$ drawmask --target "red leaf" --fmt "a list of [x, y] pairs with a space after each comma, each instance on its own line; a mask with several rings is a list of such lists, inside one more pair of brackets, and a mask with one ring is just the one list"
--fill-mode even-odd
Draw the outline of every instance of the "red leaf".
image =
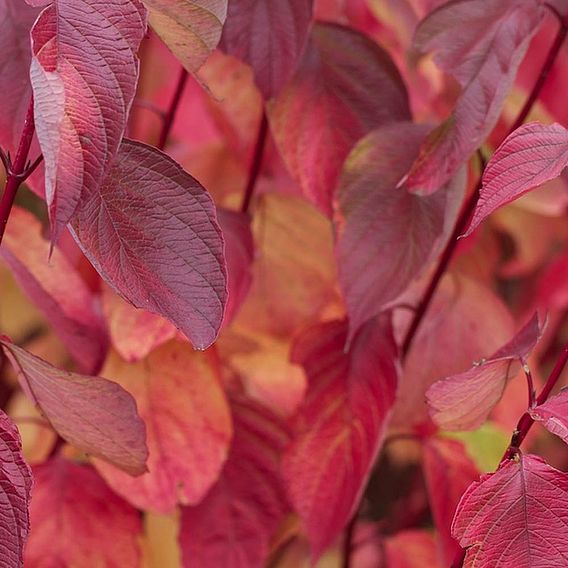
[[218, 221], [223, 233], [225, 244], [225, 253], [228, 277], [228, 296], [224, 319], [224, 325], [228, 325], [234, 317], [248, 294], [252, 281], [252, 265], [254, 257], [254, 246], [250, 223], [250, 217], [246, 214], [219, 208], [217, 211]]
[[219, 369], [213, 352], [200, 353], [192, 351], [187, 343], [172, 341], [152, 352], [147, 359], [135, 364], [129, 364], [119, 359], [116, 355], [109, 358], [103, 372], [132, 393], [137, 402], [139, 412], [146, 424], [149, 453], [147, 473], [137, 478], [129, 476], [107, 464], [96, 462], [96, 466], [111, 487], [136, 507], [163, 513], [171, 512], [178, 502], [185, 504], [195, 504], [200, 502], [217, 480], [227, 456], [232, 434], [230, 411], [220, 383]]
[[556, 124], [545, 126], [538, 123], [529, 123], [515, 130], [498, 148], [485, 168], [483, 175], [483, 183], [477, 205], [468, 229], [464, 236], [468, 235], [488, 216], [498, 208], [513, 201], [532, 189], [559, 176], [568, 163], [568, 132], [563, 126]]
[[54, 242], [76, 209], [82, 194], [97, 191], [117, 152], [126, 127], [129, 110], [135, 94], [138, 72], [137, 50], [146, 30], [146, 12], [140, 0], [110, 0], [102, 3], [95, 0], [76, 0], [72, 2], [57, 0], [42, 12], [32, 29], [32, 51], [31, 78], [34, 96], [36, 131], [45, 161], [45, 188]]
[[20, 435], [16, 427], [7, 415], [0, 409], [0, 556], [0, 564], [7, 568], [23, 567], [23, 553], [29, 530], [29, 515], [28, 510], [32, 485], [32, 477], [30, 469], [23, 459]]
[[280, 0], [231, 0], [221, 42], [222, 49], [247, 63], [253, 68], [257, 84], [265, 99], [269, 99], [277, 95], [286, 84], [295, 70], [305, 46], [311, 21], [313, 0], [288, 0], [284, 2]]
[[410, 194], [403, 188], [397, 187], [397, 182], [412, 164], [426, 132], [425, 128], [409, 123], [396, 123], [374, 131], [359, 142], [346, 160], [338, 188], [338, 205], [336, 217], [337, 242], [336, 253], [340, 281], [350, 316], [350, 336], [368, 319], [379, 313], [384, 306], [401, 294], [433, 258], [452, 230], [465, 189], [464, 176], [460, 176], [444, 190], [433, 196], [422, 197]]
[[218, 44], [227, 12], [227, 0], [142, 0], [149, 11], [149, 21], [151, 26], [189, 73], [198, 70]]
[[488, 358], [481, 361], [465, 372], [445, 378], [433, 384], [428, 390], [426, 394], [432, 418], [440, 428], [448, 430], [465, 430], [477, 428], [486, 420], [490, 412], [500, 399], [508, 380], [516, 374], [539, 339], [541, 331], [536, 315], [505, 345]]
[[280, 460], [281, 452], [289, 437], [282, 421], [259, 405], [240, 399], [232, 403], [235, 433], [230, 453], [220, 478], [198, 506], [182, 508], [181, 526], [179, 540], [183, 557], [183, 565], [189, 568], [207, 568], [217, 566], [230, 566], [234, 568], [263, 568], [267, 560], [270, 540], [289, 507], [284, 494], [280, 473]]
[[[426, 392], [429, 386], [442, 378], [459, 373], [486, 354], [495, 351], [515, 333], [514, 321], [503, 301], [489, 288], [459, 273], [448, 273], [442, 280], [427, 312], [405, 361], [392, 420], [392, 424], [407, 430], [430, 420], [426, 403]], [[413, 314], [406, 309], [396, 311], [395, 327], [404, 333]], [[410, 292], [400, 300], [415, 306], [422, 292], [422, 288]], [[487, 318], [480, 318], [481, 313], [486, 314]]]
[[31, 519], [33, 528], [25, 554], [25, 565], [30, 568], [55, 567], [103, 566], [107, 568], [121, 568], [141, 566], [141, 555], [139, 540], [143, 531], [140, 514], [111, 491], [97, 473], [89, 466], [75, 464], [63, 459], [51, 460], [33, 468], [34, 480], [33, 500], [31, 506]]
[[329, 24], [315, 24], [298, 71], [284, 90], [269, 106], [269, 116], [272, 131], [286, 164], [306, 196], [326, 213], [330, 215], [333, 194], [342, 163], [355, 143], [368, 132], [386, 123], [411, 119], [406, 90], [397, 69], [386, 52], [365, 36], [343, 27]]
[[32, 214], [15, 206], [11, 212], [0, 252], [0, 256], [11, 269], [20, 286], [37, 306], [43, 311], [46, 317], [82, 370], [89, 373], [99, 369], [106, 352], [108, 341], [106, 329], [95, 297], [74, 267], [58, 249], [54, 249], [48, 264], [49, 244], [43, 238], [41, 224]]
[[494, 568], [545, 568], [568, 565], [568, 546], [565, 536], [565, 530], [568, 523], [568, 476], [545, 463], [540, 457], [529, 455], [520, 455], [518, 460], [509, 460], [495, 473], [482, 476], [479, 482], [473, 483], [461, 499], [451, 531], [462, 547], [468, 549], [465, 559], [464, 568], [487, 566]]
[[423, 468], [432, 512], [445, 565], [450, 565], [459, 549], [457, 544], [451, 535], [451, 526], [457, 506], [462, 495], [472, 482], [478, 479], [479, 473], [475, 465], [466, 452], [462, 443], [455, 440], [440, 438], [430, 438], [423, 444]]
[[216, 221], [214, 205], [204, 188], [169, 157], [152, 147], [136, 142], [125, 140], [110, 171], [98, 191], [84, 192], [73, 222], [74, 233], [83, 251], [104, 279], [120, 294], [136, 306], [163, 315], [179, 327], [198, 349], [204, 349], [214, 341], [220, 328], [226, 296], [226, 279], [221, 231]]
[[29, 69], [31, 58], [31, 52], [29, 40], [29, 32], [38, 14], [38, 10], [29, 7], [21, 0], [4, 0], [0, 5], [0, 50], [2, 61], [0, 68], [0, 91], [2, 95], [2, 113], [0, 113], [0, 147], [5, 151], [16, 152], [27, 109], [30, 101], [31, 91], [29, 79]]
[[316, 325], [299, 337], [292, 353], [292, 360], [305, 368], [309, 382], [305, 401], [294, 421], [294, 437], [284, 456], [283, 469], [286, 487], [292, 503], [302, 520], [310, 540], [313, 557], [318, 557], [337, 537], [356, 509], [382, 442], [385, 427], [395, 395], [397, 376], [395, 363], [396, 349], [388, 321], [384, 317], [367, 323], [356, 336], [348, 353], [344, 351], [347, 334], [347, 323], [335, 321]]
[[139, 475], [145, 471], [147, 454], [144, 425], [137, 414], [135, 401], [125, 390], [113, 382], [100, 377], [85, 376], [58, 369], [11, 343], [0, 338], [0, 344], [17, 372], [23, 389], [33, 402], [37, 405], [53, 427], [65, 440], [81, 450], [112, 463], [132, 475]]
[[178, 332], [170, 322], [161, 317], [141, 309], [136, 308], [122, 299], [107, 288], [103, 297], [106, 315], [113, 346], [125, 361], [132, 362], [138, 361], [144, 358], [153, 350], [176, 336]]
[[407, 185], [410, 191], [423, 194], [433, 193], [448, 181], [490, 133], [497, 121], [502, 106], [533, 35], [542, 20], [544, 12], [540, 0], [517, 0], [506, 2], [499, 0], [455, 0], [446, 3], [428, 15], [418, 26], [415, 36], [415, 45], [421, 52], [434, 51], [436, 63], [445, 71], [451, 73], [457, 80], [463, 89], [454, 109], [452, 116], [430, 135], [423, 144], [419, 157], [409, 173]]
[[552, 433], [560, 437], [566, 443], [568, 443], [568, 390], [564, 387], [557, 395], [550, 398], [543, 403], [533, 408], [529, 409], [530, 416], [536, 421], [540, 422]]

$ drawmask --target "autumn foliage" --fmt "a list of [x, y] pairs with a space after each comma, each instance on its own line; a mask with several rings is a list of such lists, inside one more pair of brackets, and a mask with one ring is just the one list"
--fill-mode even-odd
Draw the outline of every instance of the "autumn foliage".
[[568, 355], [568, 117], [567, 0], [0, 0], [0, 158], [4, 167], [0, 211], [0, 568], [52, 568], [547, 568], [568, 566], [568, 392], [562, 388]]

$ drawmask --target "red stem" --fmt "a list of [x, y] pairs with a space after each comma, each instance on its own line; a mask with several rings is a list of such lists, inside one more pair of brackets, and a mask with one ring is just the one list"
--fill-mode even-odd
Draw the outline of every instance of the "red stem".
[[[35, 131], [33, 98], [29, 104], [21, 137], [14, 162], [9, 167], [6, 173], [7, 176], [4, 191], [0, 203], [0, 243], [1, 243], [17, 192], [21, 184], [30, 173], [27, 163], [29, 152]], [[37, 159], [34, 166], [38, 164]]]
[[465, 229], [478, 201], [481, 184], [481, 174], [478, 183], [475, 189], [467, 200], [457, 221], [451, 236], [438, 262], [436, 269], [422, 298], [416, 310], [413, 318], [404, 339], [401, 350], [401, 356], [403, 360], [407, 355], [421, 323], [430, 305], [432, 299], [442, 278], [446, 271], [456, 249], [458, 244], [458, 239]]
[[[405, 337], [401, 350], [402, 359], [407, 355], [421, 323], [427, 311], [441, 279], [448, 267], [457, 246], [456, 240], [463, 232], [471, 215], [475, 209], [482, 180], [481, 174], [478, 186], [465, 205], [453, 231], [451, 238], [443, 252], [434, 274], [418, 307]], [[534, 86], [517, 118], [508, 132], [507, 136], [521, 125], [529, 114], [539, 96], [547, 78], [568, 33], [568, 15], [565, 19], [560, 19], [561, 25]]]
[[351, 559], [352, 555], [353, 539], [357, 518], [357, 513], [355, 513], [353, 517], [349, 522], [345, 530], [343, 545], [343, 559], [342, 568], [351, 568]]
[[261, 169], [268, 132], [268, 121], [266, 113], [263, 110], [252, 160], [247, 185], [245, 189], [241, 210], [244, 214], [248, 212], [258, 177]]
[[[549, 74], [564, 43], [568, 32], [568, 26], [567, 18], [559, 18], [560, 23], [560, 27], [552, 45], [535, 84], [531, 92], [517, 118], [508, 132], [512, 132], [521, 126], [524, 122], [538, 98]], [[546, 5], [554, 12], [557, 17], [559, 16], [558, 12], [550, 6]]]
[[[520, 446], [526, 437], [533, 425], [534, 421], [528, 412], [525, 412], [519, 421], [516, 428], [513, 433], [512, 439], [501, 460], [501, 464], [508, 460], [513, 458], [519, 451]], [[564, 346], [562, 351], [544, 386], [535, 403], [536, 406], [544, 403], [558, 382], [568, 361], [568, 341]], [[462, 568], [466, 552], [465, 550], [459, 550], [452, 564], [452, 568]]]
[[162, 150], [164, 149], [172, 127], [188, 78], [188, 73], [183, 67], [180, 72], [176, 88], [170, 103], [168, 110], [164, 116], [162, 128], [157, 146], [158, 149]]

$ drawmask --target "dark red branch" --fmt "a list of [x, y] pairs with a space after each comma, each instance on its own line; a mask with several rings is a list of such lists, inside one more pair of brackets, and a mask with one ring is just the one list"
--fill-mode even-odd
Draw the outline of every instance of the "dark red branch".
[[167, 141], [183, 94], [188, 78], [188, 72], [182, 68], [178, 80], [175, 91], [170, 102], [168, 109], [164, 116], [162, 128], [157, 146], [158, 149], [163, 150], [165, 147]]
[[[510, 130], [512, 132], [521, 126], [526, 119], [539, 96], [550, 72], [565, 41], [568, 31], [568, 23], [565, 18], [560, 18], [560, 27], [552, 45], [535, 84], [530, 94]], [[558, 12], [554, 9], [554, 13], [558, 16]]]
[[344, 536], [343, 547], [343, 559], [342, 568], [351, 568], [351, 561], [353, 545], [353, 539], [357, 517], [356, 512], [353, 517], [349, 522], [345, 530]]
[[241, 207], [241, 211], [244, 213], [248, 212], [258, 177], [261, 169], [268, 132], [268, 121], [266, 113], [263, 110], [253, 156], [249, 173], [248, 181], [244, 193], [243, 201]]
[[401, 355], [403, 360], [407, 355], [421, 323], [430, 305], [432, 299], [442, 278], [446, 271], [456, 249], [458, 244], [458, 238], [465, 230], [479, 198], [479, 192], [481, 185], [481, 176], [480, 174], [479, 182], [463, 207], [450, 238], [439, 260], [435, 271], [423, 296], [416, 310], [413, 318], [405, 336], [401, 349]]
[[30, 173], [28, 167], [28, 155], [35, 131], [34, 118], [33, 98], [29, 104], [23, 130], [14, 162], [7, 160], [8, 168], [6, 172], [6, 181], [4, 191], [0, 203], [0, 243], [1, 243], [12, 207], [18, 190], [23, 181]]

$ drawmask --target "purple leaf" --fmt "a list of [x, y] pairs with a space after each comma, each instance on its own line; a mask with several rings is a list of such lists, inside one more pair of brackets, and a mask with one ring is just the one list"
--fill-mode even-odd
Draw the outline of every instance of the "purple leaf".
[[468, 235], [488, 216], [500, 207], [513, 201], [532, 189], [559, 176], [568, 164], [568, 132], [563, 126], [556, 124], [545, 126], [536, 122], [523, 125], [506, 138], [496, 151], [485, 168], [480, 196], [470, 224], [464, 236]]
[[136, 53], [146, 30], [146, 11], [140, 0], [79, 0], [67, 1], [57, 0], [44, 10], [34, 25], [31, 36], [33, 56], [30, 72], [34, 96], [36, 133], [45, 159], [45, 187], [52, 232], [51, 238], [54, 243], [62, 228], [71, 219], [83, 192], [93, 192], [99, 187], [117, 151], [126, 127], [129, 111], [135, 94], [139, 66]]
[[384, 126], [368, 135], [357, 144], [345, 162], [337, 192], [337, 207], [335, 222], [337, 235], [336, 254], [340, 281], [350, 317], [350, 338], [365, 321], [379, 313], [384, 306], [402, 293], [435, 256], [451, 232], [462, 200], [465, 187], [464, 175], [460, 175], [442, 191], [432, 196], [416, 196], [397, 186], [398, 181], [415, 159], [427, 129], [408, 122]]
[[312, 0], [230, 0], [228, 8], [228, 13], [221, 40], [221, 48], [250, 65], [254, 71], [256, 82], [265, 99], [270, 99], [278, 94], [293, 74], [305, 46], [312, 17]]
[[20, 0], [5, 0], [0, 3], [0, 51], [2, 60], [0, 66], [0, 91], [2, 95], [2, 111], [0, 115], [0, 146], [5, 151], [15, 152], [17, 147], [31, 95], [31, 89], [29, 81], [29, 69], [31, 58], [29, 35], [30, 30], [39, 12], [37, 9], [30, 8]]
[[30, 494], [32, 486], [32, 477], [30, 468], [23, 459], [20, 435], [12, 420], [0, 409], [0, 566], [8, 568], [23, 567], [23, 553], [29, 530], [29, 512]]
[[215, 339], [220, 327], [227, 296], [222, 234], [216, 220], [214, 203], [202, 186], [170, 158], [155, 148], [136, 142], [124, 140], [111, 169], [98, 191], [85, 191], [77, 209], [72, 225], [78, 243], [100, 274], [119, 294], [136, 306], [164, 316], [181, 329], [198, 349], [206, 349]]
[[423, 194], [433, 193], [445, 184], [485, 139], [496, 123], [504, 101], [512, 85], [531, 38], [537, 29], [543, 17], [544, 11], [540, 0], [454, 0], [444, 4], [429, 14], [418, 26], [415, 37], [415, 45], [422, 52], [433, 51], [435, 61], [441, 69], [453, 75], [462, 87], [462, 91], [451, 116], [424, 141], [418, 160], [410, 170], [406, 183], [410, 191]]
[[308, 199], [318, 206], [324, 213], [331, 215], [333, 195], [343, 161], [357, 141], [370, 131], [384, 124], [411, 119], [406, 89], [398, 70], [388, 54], [370, 39], [355, 31], [341, 26], [321, 23], [314, 26], [300, 66], [284, 90], [268, 106], [271, 129], [286, 165]]
[[59, 369], [4, 339], [0, 339], [0, 345], [16, 371], [22, 387], [31, 400], [36, 404], [53, 427], [65, 440], [79, 449], [111, 463], [134, 476], [145, 472], [147, 454], [145, 426], [137, 413], [135, 401], [130, 394], [117, 384], [101, 377], [81, 375]]

